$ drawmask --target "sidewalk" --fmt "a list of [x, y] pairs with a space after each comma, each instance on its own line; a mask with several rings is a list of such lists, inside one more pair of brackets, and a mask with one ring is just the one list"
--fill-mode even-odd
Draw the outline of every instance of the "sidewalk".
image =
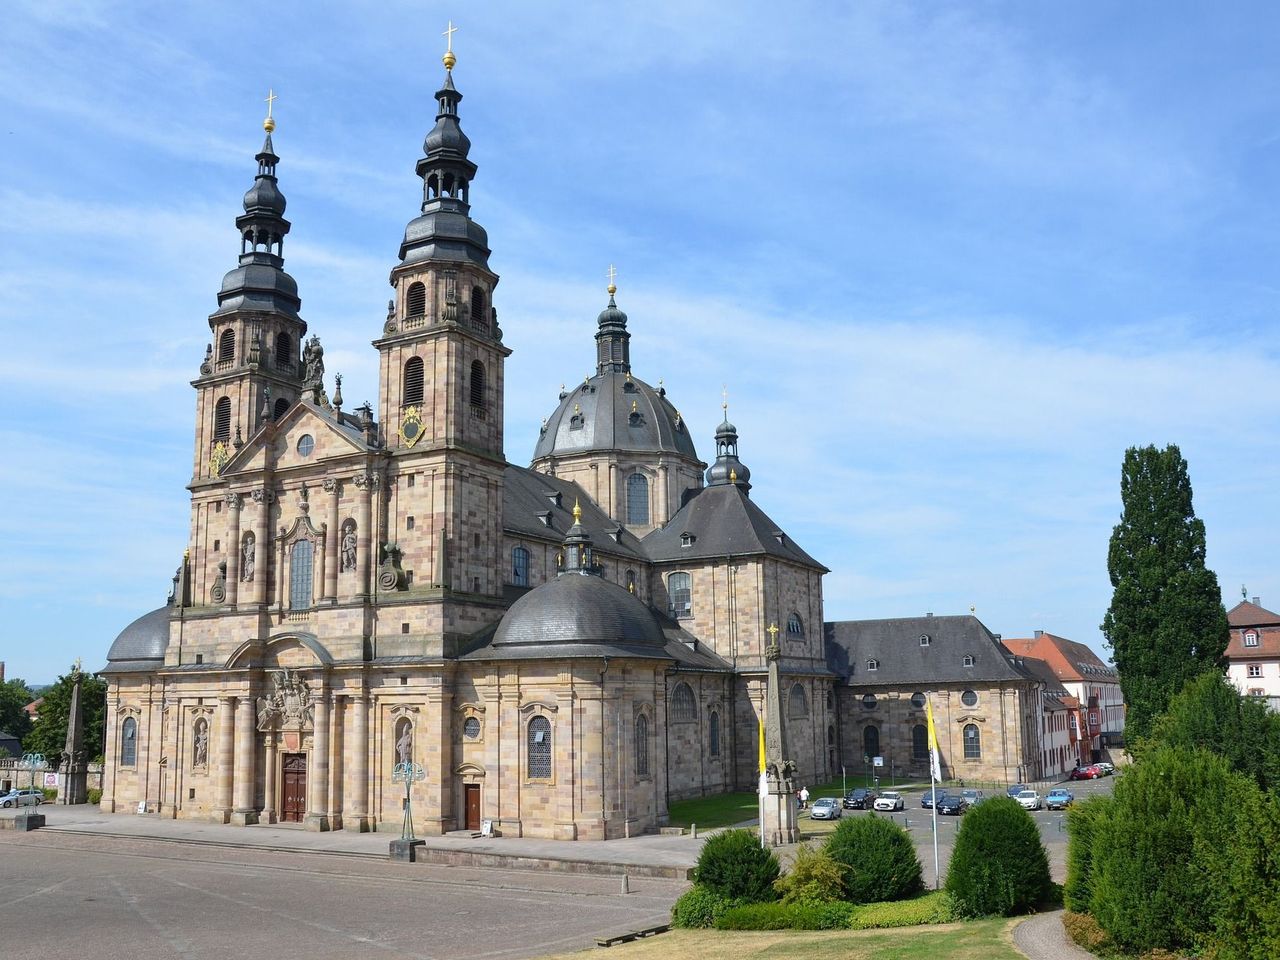
[[[643, 875], [683, 879], [696, 862], [703, 840], [684, 836], [647, 835], [608, 841], [563, 841], [526, 838], [474, 838], [470, 832], [461, 832], [425, 838], [418, 859], [428, 862], [559, 870], [582, 873], [620, 874], [627, 872]], [[399, 832], [358, 833], [343, 831], [312, 832], [292, 825], [257, 825], [245, 827], [188, 820], [163, 819], [153, 814], [104, 813], [91, 805], [61, 806], [46, 803], [37, 809], [47, 818], [44, 830], [197, 844], [386, 859], [390, 841], [398, 838]], [[17, 811], [3, 810], [0, 816], [13, 817]]]

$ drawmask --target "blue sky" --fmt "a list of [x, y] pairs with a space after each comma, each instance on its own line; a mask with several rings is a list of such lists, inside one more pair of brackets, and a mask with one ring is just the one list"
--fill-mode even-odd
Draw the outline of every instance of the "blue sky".
[[1127, 445], [1178, 442], [1187, 458], [1214, 568], [1230, 605], [1241, 588], [1280, 605], [1280, 559], [1267, 548], [1280, 519], [1276, 326], [1280, 264], [1280, 11], [1270, 4], [766, 3], [348, 3], [9, 2], [0, 81], [0, 466], [10, 535], [0, 555], [0, 654], [12, 676], [48, 682], [79, 656], [96, 668], [119, 629], [163, 600], [186, 540], [194, 391], [217, 289], [239, 250], [233, 221], [254, 172], [267, 87], [275, 88], [280, 181], [294, 226], [285, 250], [311, 330], [320, 335], [349, 407], [376, 396], [376, 351], [397, 246], [421, 191], [412, 169], [432, 120], [446, 20], [455, 20], [462, 119], [480, 169], [472, 190], [473, 216], [488, 229], [507, 342], [507, 457], [524, 464], [561, 385], [589, 373], [607, 265], [616, 263], [638, 377], [664, 381], [708, 459], [724, 383], [759, 504], [833, 572], [824, 581], [828, 620], [975, 611], [992, 630], [1016, 637], [1041, 628], [1095, 645], [1110, 592], [1104, 563]]

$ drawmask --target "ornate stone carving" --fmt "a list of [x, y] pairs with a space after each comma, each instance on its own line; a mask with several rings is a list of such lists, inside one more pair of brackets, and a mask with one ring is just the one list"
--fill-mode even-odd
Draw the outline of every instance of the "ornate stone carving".
[[396, 544], [390, 543], [383, 546], [384, 558], [378, 569], [378, 589], [385, 591], [401, 591], [407, 589], [404, 572], [401, 563], [402, 551]]
[[326, 477], [322, 482], [323, 490], [327, 493], [334, 494], [340, 496], [342, 491], [341, 485], [339, 481], [330, 477]]
[[256, 549], [256, 541], [253, 533], [248, 531], [245, 535], [241, 550], [242, 550], [241, 565], [241, 581], [250, 583], [254, 580]]
[[309, 490], [305, 480], [303, 480], [299, 492], [299, 510], [304, 514], [308, 513], [310, 508], [309, 499]]
[[381, 477], [378, 471], [368, 471], [357, 474], [353, 477], [353, 481], [358, 488], [375, 490], [379, 489]]
[[314, 401], [320, 404], [323, 387], [324, 366], [323, 357], [324, 352], [318, 336], [313, 335], [307, 342], [301, 358], [304, 368], [303, 376], [304, 386], [312, 391]]
[[233, 510], [237, 510], [241, 509], [243, 502], [243, 497], [240, 493], [228, 492], [225, 497], [225, 502], [228, 507]]
[[224, 603], [226, 599], [226, 582], [227, 560], [220, 560], [217, 566], [218, 571], [210, 590], [210, 598], [213, 603], [218, 604]]
[[295, 672], [286, 669], [272, 672], [273, 689], [269, 696], [257, 698], [257, 728], [261, 731], [272, 729], [283, 729], [301, 731], [312, 729], [314, 722], [314, 704], [309, 685]]
[[256, 489], [251, 492], [251, 497], [256, 504], [266, 503], [270, 505], [275, 503], [276, 497], [274, 491], [267, 489]]
[[213, 364], [212, 359], [213, 355], [212, 344], [208, 343], [206, 347], [206, 351], [204, 359], [200, 366], [200, 375], [210, 375], [213, 371]]
[[340, 572], [350, 572], [355, 570], [357, 565], [357, 544], [356, 525], [354, 521], [348, 519], [341, 528], [340, 553]]
[[394, 300], [388, 300], [387, 316], [384, 325], [384, 334], [390, 335], [396, 332], [397, 328], [397, 323], [395, 317], [395, 304]]

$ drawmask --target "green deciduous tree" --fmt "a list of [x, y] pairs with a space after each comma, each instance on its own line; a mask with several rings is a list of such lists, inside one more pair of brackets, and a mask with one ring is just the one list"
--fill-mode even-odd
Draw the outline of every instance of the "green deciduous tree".
[[755, 903], [774, 900], [778, 897], [773, 885], [780, 875], [779, 863], [773, 852], [762, 849], [755, 835], [744, 829], [732, 829], [715, 834], [704, 843], [693, 878], [696, 884], [707, 888], [723, 897]]
[[845, 899], [855, 903], [902, 900], [916, 895], [922, 891], [921, 866], [910, 837], [905, 830], [888, 820], [872, 814], [868, 816], [843, 819], [825, 843], [822, 852], [845, 867], [841, 880]]
[[[29, 736], [23, 741], [26, 751], [43, 753], [51, 764], [59, 760], [65, 745], [74, 675], [68, 671], [44, 692], [38, 718]], [[107, 682], [91, 674], [81, 673], [81, 701], [84, 723], [84, 747], [87, 760], [100, 759], [103, 752], [103, 726], [105, 713]]]
[[21, 678], [0, 682], [0, 732], [8, 733], [24, 741], [30, 732], [32, 722], [23, 708], [36, 697]]
[[967, 813], [956, 838], [946, 881], [946, 890], [954, 898], [957, 911], [963, 916], [1010, 916], [1026, 912], [1047, 900], [1051, 884], [1047, 855], [1038, 828], [1028, 812], [1009, 796], [998, 796], [979, 803]]
[[1228, 625], [1216, 575], [1205, 567], [1205, 528], [1194, 512], [1186, 462], [1175, 444], [1160, 450], [1153, 446], [1127, 449], [1121, 477], [1122, 515], [1111, 536], [1107, 569], [1115, 592], [1101, 627], [1113, 651], [1127, 708], [1126, 737], [1131, 740], [1148, 735], [1151, 723], [1187, 681], [1210, 668], [1219, 667], [1229, 638]]

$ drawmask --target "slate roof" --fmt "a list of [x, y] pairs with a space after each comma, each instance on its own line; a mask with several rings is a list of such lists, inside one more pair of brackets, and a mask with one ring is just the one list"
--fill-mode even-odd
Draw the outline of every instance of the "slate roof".
[[1280, 615], [1264, 608], [1254, 602], [1242, 601], [1227, 612], [1229, 626], [1234, 627], [1240, 627], [1270, 625], [1280, 625]]
[[[1032, 675], [1012, 664], [1012, 659], [991, 632], [975, 616], [931, 616], [868, 620], [829, 622], [824, 625], [828, 667], [853, 687], [894, 687], [913, 686], [922, 690], [947, 683], [1027, 681]], [[867, 670], [868, 659], [879, 661], [877, 670]], [[965, 667], [962, 660], [966, 655], [974, 658], [973, 666]], [[929, 636], [928, 646], [921, 646], [921, 636]]]
[[[686, 502], [665, 527], [653, 531], [644, 538], [642, 545], [649, 558], [656, 561], [719, 558], [744, 555], [766, 555], [827, 572], [827, 568], [794, 543], [750, 498], [746, 491], [734, 484], [720, 484], [701, 488]], [[685, 534], [692, 534], [693, 540], [688, 547], [681, 545]]]
[[578, 484], [522, 467], [508, 465], [504, 471], [503, 528], [508, 534], [560, 543], [573, 523], [572, 510], [576, 499], [582, 509], [582, 525], [598, 549], [603, 549], [606, 553], [627, 555], [643, 562], [645, 554], [640, 540], [609, 517]]
[[172, 608], [166, 605], [141, 616], [124, 628], [112, 644], [107, 655], [108, 665], [105, 672], [118, 672], [155, 669], [163, 660], [169, 640], [169, 624]]

